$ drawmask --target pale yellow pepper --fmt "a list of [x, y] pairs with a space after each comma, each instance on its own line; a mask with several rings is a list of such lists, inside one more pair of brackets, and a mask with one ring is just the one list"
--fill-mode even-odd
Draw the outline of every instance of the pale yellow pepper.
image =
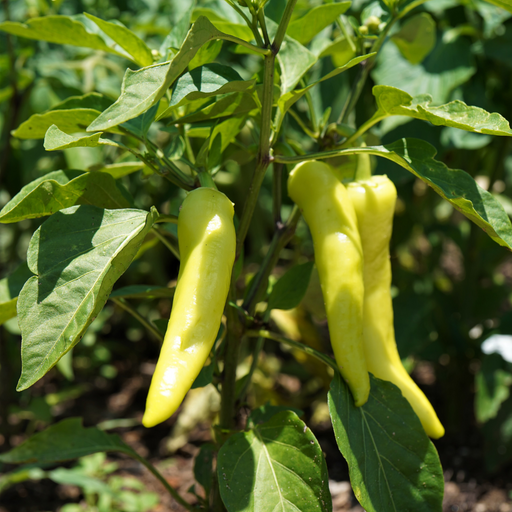
[[356, 216], [344, 185], [338, 180], [329, 167], [324, 162], [312, 161], [299, 164], [291, 171], [288, 183], [288, 194], [302, 211], [304, 218], [310, 229], [314, 244], [315, 260], [318, 269], [326, 310], [331, 343], [340, 372], [350, 388], [356, 406], [361, 406], [367, 401], [370, 389], [369, 377], [366, 365], [362, 339], [363, 333], [363, 305], [364, 297], [363, 274], [363, 256]]
[[444, 436], [444, 429], [428, 399], [411, 378], [403, 366], [397, 349], [394, 332], [392, 299], [390, 294], [391, 280], [391, 268], [389, 250], [397, 192], [394, 184], [385, 176], [374, 176], [369, 179], [350, 183], [347, 187], [348, 194], [356, 212], [361, 238], [364, 257], [364, 321], [363, 338], [368, 371], [377, 377], [391, 382], [398, 386], [418, 416], [427, 434], [436, 439]]
[[169, 323], [149, 391], [143, 422], [144, 426], [151, 427], [166, 420], [176, 411], [208, 358], [219, 329], [229, 289], [235, 254], [236, 237], [233, 221], [234, 210], [231, 202], [222, 192], [209, 188], [199, 188], [189, 193], [183, 203], [178, 220], [178, 235], [181, 263]]

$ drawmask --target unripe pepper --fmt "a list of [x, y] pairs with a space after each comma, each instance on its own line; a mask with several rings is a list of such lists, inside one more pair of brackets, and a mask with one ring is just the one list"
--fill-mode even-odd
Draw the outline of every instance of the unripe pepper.
[[354, 207], [358, 222], [364, 257], [364, 290], [365, 288], [363, 338], [368, 371], [379, 378], [393, 383], [399, 387], [419, 418], [427, 434], [434, 439], [444, 436], [444, 429], [431, 404], [409, 375], [403, 366], [397, 349], [394, 332], [392, 299], [390, 294], [391, 280], [391, 267], [389, 255], [389, 245], [391, 237], [394, 212], [397, 194], [394, 184], [385, 176], [374, 176], [369, 179], [350, 183], [347, 187], [348, 194]]
[[178, 220], [178, 237], [181, 260], [176, 289], [169, 323], [148, 394], [146, 409], [142, 422], [148, 428], [166, 420], [176, 411], [199, 373], [210, 353], [219, 329], [229, 289], [235, 254], [236, 237], [233, 221], [234, 210], [231, 202], [222, 192], [209, 188], [199, 188], [189, 193], [183, 203]]
[[318, 269], [326, 310], [331, 343], [338, 366], [352, 393], [356, 406], [361, 406], [367, 401], [370, 389], [369, 378], [362, 341], [364, 288], [363, 283], [363, 256], [356, 216], [344, 185], [338, 180], [329, 167], [324, 162], [312, 161], [299, 164], [291, 171], [288, 183], [288, 194], [302, 211], [304, 218], [310, 229], [314, 244], [315, 260]]

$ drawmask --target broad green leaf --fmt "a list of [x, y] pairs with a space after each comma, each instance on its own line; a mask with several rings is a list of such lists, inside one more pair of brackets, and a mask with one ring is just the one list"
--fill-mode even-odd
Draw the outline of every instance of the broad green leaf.
[[0, 23], [0, 31], [31, 39], [47, 41], [53, 43], [70, 45], [89, 48], [119, 55], [126, 57], [124, 54], [117, 51], [110, 47], [100, 35], [89, 32], [84, 25], [84, 24], [67, 16], [55, 15], [29, 19], [26, 23], [7, 21]]
[[18, 295], [25, 283], [32, 275], [26, 263], [23, 263], [10, 275], [0, 280], [0, 325], [17, 315], [16, 308]]
[[174, 294], [174, 288], [170, 288], [148, 285], [131, 285], [129, 286], [123, 287], [113, 291], [108, 298], [119, 298], [140, 299], [171, 298]]
[[87, 131], [100, 131], [127, 121], [141, 114], [157, 103], [167, 90], [186, 69], [192, 59], [203, 45], [215, 39], [229, 39], [231, 37], [219, 31], [204, 17], [200, 17], [193, 25], [181, 47], [180, 51], [175, 55], [172, 61], [143, 68], [134, 72], [128, 69], [123, 80], [121, 95], [111, 107], [105, 111], [88, 127]]
[[404, 58], [394, 44], [385, 44], [378, 55], [376, 68], [371, 72], [376, 84], [385, 85], [401, 88], [413, 96], [426, 93], [430, 94], [436, 104], [448, 102], [452, 90], [464, 83], [477, 71], [472, 59], [470, 43], [462, 37], [450, 43], [443, 42], [442, 38], [438, 38], [436, 48], [425, 58], [421, 64], [413, 65]]
[[337, 68], [345, 65], [352, 59], [356, 57], [356, 48], [355, 40], [349, 40], [343, 36], [335, 40], [322, 49], [319, 54], [319, 58], [330, 56], [333, 64]]
[[70, 96], [63, 101], [53, 106], [51, 111], [60, 110], [83, 109], [91, 109], [100, 112], [108, 108], [112, 104], [111, 100], [102, 94], [96, 92], [93, 92], [78, 96]]
[[[207, 17], [210, 21], [218, 30], [242, 39], [248, 42], [253, 40], [254, 36], [251, 30], [244, 22], [243, 18], [236, 13], [233, 9], [221, 12], [218, 10], [219, 4], [213, 6], [210, 2], [210, 7], [199, 7], [195, 9], [192, 18], [193, 21], [197, 20], [201, 15]], [[220, 6], [226, 6], [226, 2], [221, 2]]]
[[374, 378], [370, 373], [371, 391], [367, 403], [360, 407], [355, 407], [351, 393], [337, 372], [331, 384], [328, 400], [332, 423], [338, 447], [348, 463], [351, 485], [356, 497], [367, 512], [397, 511], [442, 512], [443, 489], [444, 483], [442, 469], [436, 449], [426, 435], [417, 416], [398, 388], [391, 383]]
[[191, 61], [189, 62], [188, 67], [189, 71], [207, 64], [213, 63], [219, 54], [222, 48], [223, 42], [222, 40], [214, 40], [209, 42], [202, 46]]
[[166, 37], [159, 50], [162, 56], [164, 61], [170, 60], [175, 51], [177, 51], [181, 46], [188, 32], [191, 21], [192, 13], [195, 5], [195, 1], [191, 1], [188, 9], [187, 9], [178, 21], [173, 27], [170, 33]]
[[120, 125], [121, 128], [128, 131], [140, 139], [145, 139], [148, 132], [159, 110], [159, 104], [155, 104], [154, 106], [144, 112], [140, 115]]
[[27, 464], [31, 463], [46, 464], [74, 459], [99, 452], [110, 451], [122, 452], [128, 455], [137, 457], [136, 453], [120, 439], [117, 434], [109, 434], [95, 427], [87, 428], [82, 427], [82, 418], [68, 418], [32, 436], [26, 441], [9, 451], [0, 455], [0, 461], [9, 464]]
[[97, 147], [103, 145], [107, 145], [116, 147], [120, 147], [120, 144], [108, 139], [101, 138], [102, 132], [84, 136], [76, 136], [70, 135], [59, 129], [56, 125], [53, 125], [48, 128], [44, 138], [44, 148], [48, 151], [52, 151], [78, 147]]
[[234, 92], [240, 92], [253, 88], [257, 80], [244, 81], [237, 72], [230, 67], [214, 63], [203, 66], [183, 75], [178, 79], [174, 88], [169, 106], [159, 117], [159, 119], [170, 117], [172, 113], [179, 107], [190, 102], [203, 99]]
[[143, 169], [144, 163], [136, 161], [131, 161], [127, 162], [123, 162], [105, 165], [101, 164], [92, 167], [87, 170], [90, 172], [101, 172], [109, 174], [115, 179], [134, 173]]
[[509, 12], [512, 13], [512, 0], [486, 0], [486, 1], [503, 9], [504, 9]]
[[154, 60], [151, 51], [143, 41], [126, 27], [119, 22], [111, 22], [105, 21], [90, 14], [84, 13], [86, 17], [92, 21], [106, 34], [128, 53], [133, 57], [134, 62], [141, 66], [148, 66], [152, 64]]
[[303, 416], [303, 411], [295, 408], [278, 405], [272, 405], [268, 403], [264, 405], [252, 410], [249, 417], [248, 421], [254, 424], [264, 423], [270, 420], [274, 416], [278, 413], [285, 411], [291, 411], [295, 413], [298, 417]]
[[306, 44], [310, 42], [312, 38], [325, 28], [337, 20], [340, 15], [347, 11], [351, 4], [350, 0], [337, 3], [331, 3], [319, 5], [309, 10], [306, 14], [290, 23], [287, 31], [287, 35], [296, 40], [302, 44]]
[[228, 95], [207, 106], [196, 112], [187, 115], [174, 121], [173, 124], [194, 123], [201, 122], [228, 116], [235, 116], [251, 112], [260, 108], [252, 93], [248, 92], [241, 92]]
[[338, 155], [346, 154], [367, 153], [386, 158], [405, 168], [430, 186], [442, 197], [450, 202], [453, 206], [487, 233], [495, 242], [512, 250], [512, 225], [509, 218], [501, 205], [492, 194], [481, 188], [469, 174], [461, 170], [448, 168], [445, 164], [434, 159], [437, 149], [424, 140], [412, 139], [401, 139], [389, 145], [363, 148], [354, 148], [337, 152]]
[[212, 131], [209, 142], [208, 163], [208, 168], [211, 169], [215, 167], [221, 163], [221, 158], [222, 154], [228, 146], [236, 137], [240, 132], [245, 124], [246, 120], [246, 115], [240, 116], [233, 116], [217, 124]]
[[505, 136], [512, 136], [512, 131], [507, 120], [497, 113], [489, 113], [481, 108], [467, 105], [463, 102], [458, 100], [439, 106], [431, 106], [432, 96], [426, 94], [413, 97], [406, 92], [392, 87], [379, 85], [373, 88], [373, 93], [376, 99], [378, 109], [371, 120], [376, 121], [392, 115], [407, 116], [426, 121], [438, 126], [441, 125], [478, 133]]
[[495, 353], [484, 356], [481, 367], [475, 378], [476, 384], [475, 411], [475, 415], [478, 421], [484, 423], [490, 419], [496, 417], [502, 404], [510, 395], [510, 387], [512, 384], [512, 373], [505, 370], [505, 363], [501, 355]]
[[201, 445], [199, 452], [196, 456], [194, 462], [194, 476], [197, 482], [204, 488], [206, 496], [209, 496], [213, 481], [213, 462], [215, 458], [216, 446], [211, 443], [205, 443]]
[[431, 15], [425, 12], [419, 14], [410, 18], [403, 24], [398, 32], [394, 34], [391, 38], [398, 48], [403, 56], [413, 65], [418, 64], [430, 53], [435, 46], [436, 42], [436, 25]]
[[87, 108], [73, 108], [71, 109], [65, 109], [53, 110], [40, 114], [34, 114], [28, 120], [24, 122], [13, 132], [13, 136], [22, 139], [43, 139], [47, 131], [52, 125], [56, 125], [59, 129], [66, 133], [84, 132], [89, 125], [100, 115], [100, 111]]
[[60, 358], [80, 340], [88, 327], [103, 307], [116, 280], [123, 274], [130, 264], [159, 214], [154, 209], [150, 212], [132, 209], [114, 210], [104, 210], [93, 206], [85, 205], [64, 209], [51, 216], [33, 235], [28, 250], [28, 266], [35, 275], [28, 280], [20, 293], [18, 301], [18, 315], [22, 338], [22, 372], [17, 390], [28, 388], [54, 366]]
[[64, 171], [60, 170], [51, 172], [33, 181], [22, 188], [18, 194], [9, 201], [0, 212], [0, 223], [7, 223], [18, 222], [22, 220], [41, 217], [51, 215], [60, 210], [75, 205], [83, 205], [88, 204], [113, 209], [130, 207], [131, 201], [126, 197], [126, 193], [111, 176], [105, 173], [92, 173], [70, 170]]
[[295, 308], [299, 305], [307, 290], [312, 270], [314, 265], [312, 261], [303, 264], [294, 266], [285, 273], [276, 283], [273, 287], [268, 300], [268, 309], [279, 309], [286, 310]]
[[222, 447], [218, 454], [217, 473], [221, 496], [228, 512], [277, 511], [288, 511], [315, 512], [332, 510], [332, 503], [328, 485], [328, 477], [326, 463], [321, 449], [311, 430], [292, 411], [284, 411], [275, 415], [268, 422], [255, 426], [253, 430], [232, 435]]
[[318, 80], [301, 89], [297, 89], [286, 93], [281, 96], [278, 101], [278, 106], [283, 114], [287, 112], [305, 93], [319, 83], [329, 79], [349, 69], [370, 57], [371, 57], [377, 54], [372, 53], [352, 59], [343, 66], [337, 68]]

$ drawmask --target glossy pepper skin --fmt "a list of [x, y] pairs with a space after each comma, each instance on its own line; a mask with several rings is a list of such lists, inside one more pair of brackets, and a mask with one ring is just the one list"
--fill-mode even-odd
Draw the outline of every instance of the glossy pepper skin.
[[176, 411], [202, 368], [209, 355], [218, 333], [229, 288], [235, 253], [236, 236], [233, 221], [234, 210], [231, 201], [219, 191], [209, 188], [199, 188], [189, 193], [183, 203], [178, 220], [178, 237], [181, 260], [177, 284], [169, 323], [148, 394], [146, 408], [142, 423], [147, 427], [152, 427], [166, 420]]
[[356, 406], [361, 406], [368, 400], [370, 385], [362, 340], [363, 332], [363, 305], [364, 297], [363, 274], [363, 256], [356, 216], [344, 185], [338, 180], [329, 167], [324, 162], [312, 161], [299, 164], [291, 171], [288, 183], [288, 192], [290, 197], [300, 208], [312, 234], [316, 262], [325, 304], [331, 343], [338, 366], [352, 393]]
[[394, 184], [385, 176], [374, 176], [369, 179], [350, 183], [347, 187], [348, 194], [356, 212], [364, 257], [364, 286], [365, 290], [363, 338], [368, 371], [377, 377], [391, 382], [398, 386], [418, 416], [427, 434], [436, 439], [444, 436], [444, 429], [431, 404], [409, 375], [403, 366], [397, 349], [394, 332], [392, 299], [390, 294], [391, 280], [391, 267], [389, 255], [389, 248], [397, 193]]

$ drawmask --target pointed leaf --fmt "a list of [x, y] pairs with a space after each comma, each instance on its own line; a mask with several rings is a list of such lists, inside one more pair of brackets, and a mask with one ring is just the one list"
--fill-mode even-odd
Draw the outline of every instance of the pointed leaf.
[[143, 41], [126, 27], [119, 22], [116, 23], [105, 21], [90, 14], [84, 13], [86, 17], [92, 21], [106, 34], [128, 53], [133, 57], [134, 62], [141, 66], [148, 66], [152, 64], [154, 60], [151, 51]]
[[114, 210], [105, 210], [92, 206], [87, 205], [68, 208], [52, 215], [33, 235], [28, 250], [28, 266], [35, 275], [28, 280], [19, 295], [18, 306], [19, 323], [22, 335], [22, 372], [17, 390], [26, 389], [39, 379], [56, 364], [58, 360], [80, 340], [87, 328], [104, 306], [114, 283], [126, 270], [135, 256], [145, 237], [158, 216], [156, 209], [149, 212], [134, 209]]
[[134, 135], [140, 139], [145, 139], [146, 136], [158, 112], [159, 104], [155, 104], [155, 105], [140, 115], [134, 118], [129, 120], [121, 125], [121, 128], [127, 130]]
[[72, 136], [59, 129], [56, 125], [52, 125], [46, 132], [44, 140], [44, 148], [48, 151], [63, 150], [63, 149], [79, 147], [97, 147], [103, 145], [108, 145], [116, 147], [121, 147], [120, 144], [108, 139], [101, 138], [102, 133], [101, 132], [86, 136]]
[[30, 19], [25, 23], [21, 23], [10, 21], [6, 21], [0, 24], [0, 31], [7, 32], [19, 36], [37, 40], [42, 40], [59, 44], [66, 44], [94, 49], [116, 54], [125, 57], [125, 55], [111, 48], [100, 35], [89, 32], [84, 25], [84, 24], [67, 16], [54, 15]]
[[0, 325], [17, 315], [16, 309], [17, 299], [20, 291], [25, 283], [32, 275], [26, 263], [23, 263], [10, 275], [0, 280]]
[[303, 264], [294, 266], [281, 277], [273, 287], [268, 302], [268, 309], [279, 309], [286, 310], [295, 308], [299, 305], [307, 290], [312, 270], [314, 265], [312, 261]]
[[100, 112], [106, 109], [112, 104], [111, 100], [102, 94], [96, 92], [92, 92], [78, 96], [71, 96], [51, 108], [51, 111], [59, 110], [82, 109], [91, 109]]
[[59, 170], [47, 174], [23, 187], [18, 194], [9, 201], [0, 212], [0, 223], [7, 223], [18, 222], [25, 219], [37, 218], [50, 215], [62, 209], [79, 204], [88, 204], [111, 209], [130, 207], [130, 202], [125, 195], [125, 191], [119, 187], [111, 176], [105, 173], [90, 173], [70, 170], [66, 171]]
[[291, 22], [287, 31], [287, 35], [296, 40], [302, 44], [310, 43], [311, 39], [325, 28], [336, 21], [339, 16], [348, 10], [351, 4], [351, 1], [341, 1], [343, 2], [319, 5], [311, 9], [302, 17]]
[[373, 93], [376, 99], [378, 109], [372, 119], [381, 119], [393, 115], [407, 116], [426, 121], [436, 125], [446, 126], [477, 133], [506, 136], [512, 136], [512, 131], [507, 120], [497, 113], [489, 113], [481, 108], [467, 105], [463, 102], [458, 100], [439, 106], [431, 106], [432, 98], [429, 94], [412, 97], [406, 92], [392, 87], [379, 85], [373, 88]]
[[173, 54], [173, 49], [178, 50], [181, 46], [189, 30], [193, 11], [195, 6], [195, 1], [190, 3], [189, 8], [183, 13], [183, 14], [176, 24], [175, 23], [170, 33], [165, 39], [160, 48], [160, 53], [165, 61], [169, 60]]
[[95, 427], [87, 428], [82, 427], [82, 418], [68, 418], [34, 435], [24, 442], [8, 452], [0, 454], [0, 462], [11, 464], [28, 464], [35, 463], [41, 465], [74, 459], [99, 452], [110, 451], [118, 451], [133, 456], [137, 456], [135, 452], [121, 440], [117, 434], [109, 434]]
[[333, 379], [328, 397], [330, 414], [338, 447], [348, 463], [351, 483], [355, 496], [367, 512], [396, 511], [441, 512], [444, 486], [442, 469], [436, 449], [425, 434], [420, 422], [411, 407], [398, 388], [391, 383], [374, 378], [371, 374], [371, 391], [367, 403], [360, 407], [355, 407], [351, 393], [337, 372]]
[[240, 132], [245, 124], [247, 116], [243, 115], [241, 116], [233, 116], [224, 121], [217, 124], [210, 135], [208, 159], [208, 168], [211, 169], [221, 164], [221, 158], [222, 154], [228, 146], [236, 137]]
[[144, 162], [134, 161], [127, 162], [123, 162], [111, 164], [105, 164], [107, 165], [100, 164], [93, 166], [88, 169], [89, 172], [101, 172], [109, 174], [115, 179], [131, 174], [138, 171], [142, 170], [144, 166]]
[[299, 511], [303, 512], [332, 511], [332, 503], [329, 491], [327, 469], [321, 448], [310, 429], [292, 411], [283, 411], [272, 417], [268, 422], [258, 425], [252, 430], [235, 434], [222, 446], [218, 456], [217, 471], [221, 496], [228, 512], [277, 511]]
[[225, 34], [219, 31], [204, 17], [200, 17], [192, 26], [180, 50], [174, 57], [172, 61], [147, 67], [134, 72], [128, 69], [123, 80], [121, 95], [115, 103], [98, 117], [89, 127], [87, 131], [101, 131], [120, 124], [141, 114], [147, 110], [158, 101], [175, 81], [186, 69], [188, 65], [202, 46], [208, 42], [216, 39], [231, 38]]
[[402, 26], [398, 32], [394, 34], [391, 38], [398, 48], [403, 56], [412, 64], [419, 64], [432, 50], [435, 46], [436, 42], [436, 24], [430, 14], [423, 12], [407, 20]]
[[244, 81], [237, 72], [230, 67], [214, 63], [203, 66], [183, 75], [178, 79], [174, 88], [169, 106], [159, 117], [159, 119], [169, 117], [175, 109], [189, 102], [228, 93], [245, 91], [255, 86], [256, 80]]
[[58, 128], [66, 133], [84, 132], [89, 124], [95, 120], [100, 115], [100, 111], [87, 108], [75, 108], [71, 109], [65, 109], [53, 110], [40, 114], [34, 114], [28, 120], [24, 122], [13, 132], [13, 136], [22, 139], [43, 139], [47, 131], [52, 125], [56, 125]]

